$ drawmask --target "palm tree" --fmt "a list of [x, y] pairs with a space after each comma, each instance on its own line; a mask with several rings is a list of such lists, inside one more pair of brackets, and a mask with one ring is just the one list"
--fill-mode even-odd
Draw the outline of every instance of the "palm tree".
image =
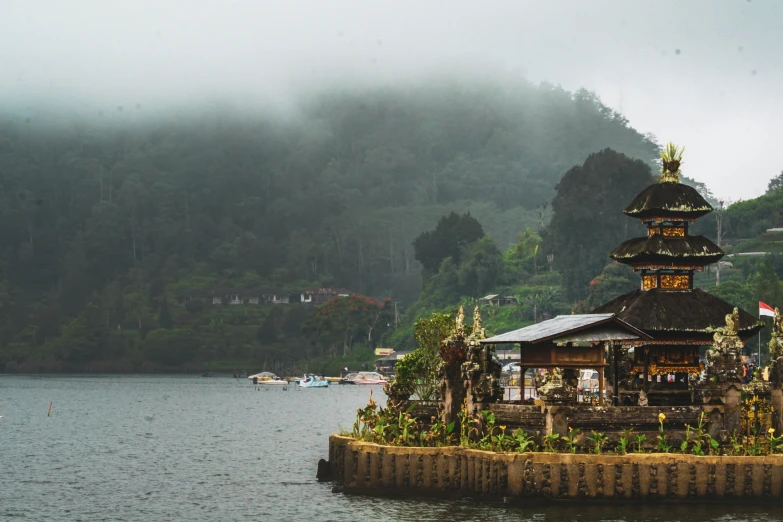
[[559, 293], [558, 289], [555, 287], [546, 287], [533, 293], [525, 299], [525, 303], [533, 307], [533, 314], [534, 322], [537, 323], [539, 315], [544, 319], [550, 318], [554, 307], [555, 300]]

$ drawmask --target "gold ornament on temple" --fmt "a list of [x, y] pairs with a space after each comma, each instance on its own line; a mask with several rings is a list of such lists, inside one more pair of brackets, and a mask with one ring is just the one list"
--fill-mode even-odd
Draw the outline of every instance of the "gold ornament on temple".
[[682, 159], [684, 147], [681, 148], [670, 142], [666, 146], [662, 152], [661, 150], [662, 166], [662, 170], [661, 183], [679, 183], [680, 179], [680, 167], [683, 162]]
[[662, 235], [665, 237], [685, 237], [685, 227], [664, 227], [662, 230]]
[[661, 288], [669, 289], [673, 289], [686, 290], [690, 288], [690, 275], [678, 275], [664, 274], [660, 276], [660, 284]]

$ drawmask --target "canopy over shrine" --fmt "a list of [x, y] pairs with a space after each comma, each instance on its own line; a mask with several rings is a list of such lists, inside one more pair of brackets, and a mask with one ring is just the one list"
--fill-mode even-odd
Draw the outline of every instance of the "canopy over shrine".
[[546, 321], [482, 340], [481, 344], [501, 344], [508, 343], [520, 345], [520, 363], [522, 376], [527, 368], [562, 369], [568, 370], [579, 369], [593, 369], [599, 372], [599, 397], [603, 398], [605, 357], [605, 342], [638, 342], [651, 339], [649, 335], [632, 326], [610, 313], [596, 314], [562, 315]]

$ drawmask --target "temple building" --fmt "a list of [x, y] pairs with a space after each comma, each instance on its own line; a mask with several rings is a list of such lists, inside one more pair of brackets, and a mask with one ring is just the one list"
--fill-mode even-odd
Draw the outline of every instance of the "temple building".
[[[621, 404], [645, 404], [649, 396], [650, 404], [683, 404], [693, 401], [688, 384], [705, 369], [700, 360], [700, 347], [712, 345], [715, 332], [726, 324], [726, 316], [732, 314], [734, 306], [725, 301], [693, 286], [694, 273], [719, 260], [725, 253], [706, 237], [689, 235], [689, 226], [714, 209], [694, 188], [679, 182], [681, 151], [670, 145], [664, 155], [664, 166], [661, 181], [644, 189], [624, 211], [629, 217], [641, 220], [647, 227], [647, 235], [625, 241], [609, 255], [612, 259], [628, 265], [642, 276], [640, 289], [622, 295], [595, 309], [593, 313], [610, 313], [651, 337], [632, 342], [633, 358], [629, 368], [622, 369], [623, 364], [612, 364], [615, 374], [608, 377]], [[745, 342], [764, 325], [749, 313], [739, 310], [735, 314], [737, 335]], [[625, 352], [619, 351], [615, 356], [622, 358]]]

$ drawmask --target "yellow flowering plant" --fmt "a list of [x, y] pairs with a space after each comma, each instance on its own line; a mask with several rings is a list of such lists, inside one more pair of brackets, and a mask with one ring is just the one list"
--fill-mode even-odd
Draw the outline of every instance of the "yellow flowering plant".
[[783, 435], [775, 437], [775, 429], [771, 427], [768, 430], [768, 439], [770, 447], [770, 453], [776, 453], [783, 452]]
[[661, 412], [658, 415], [659, 429], [659, 433], [656, 438], [657, 440], [656, 451], [663, 453], [668, 453], [672, 450], [672, 446], [668, 444], [667, 437], [668, 437], [664, 429], [664, 422], [666, 418], [665, 414]]

